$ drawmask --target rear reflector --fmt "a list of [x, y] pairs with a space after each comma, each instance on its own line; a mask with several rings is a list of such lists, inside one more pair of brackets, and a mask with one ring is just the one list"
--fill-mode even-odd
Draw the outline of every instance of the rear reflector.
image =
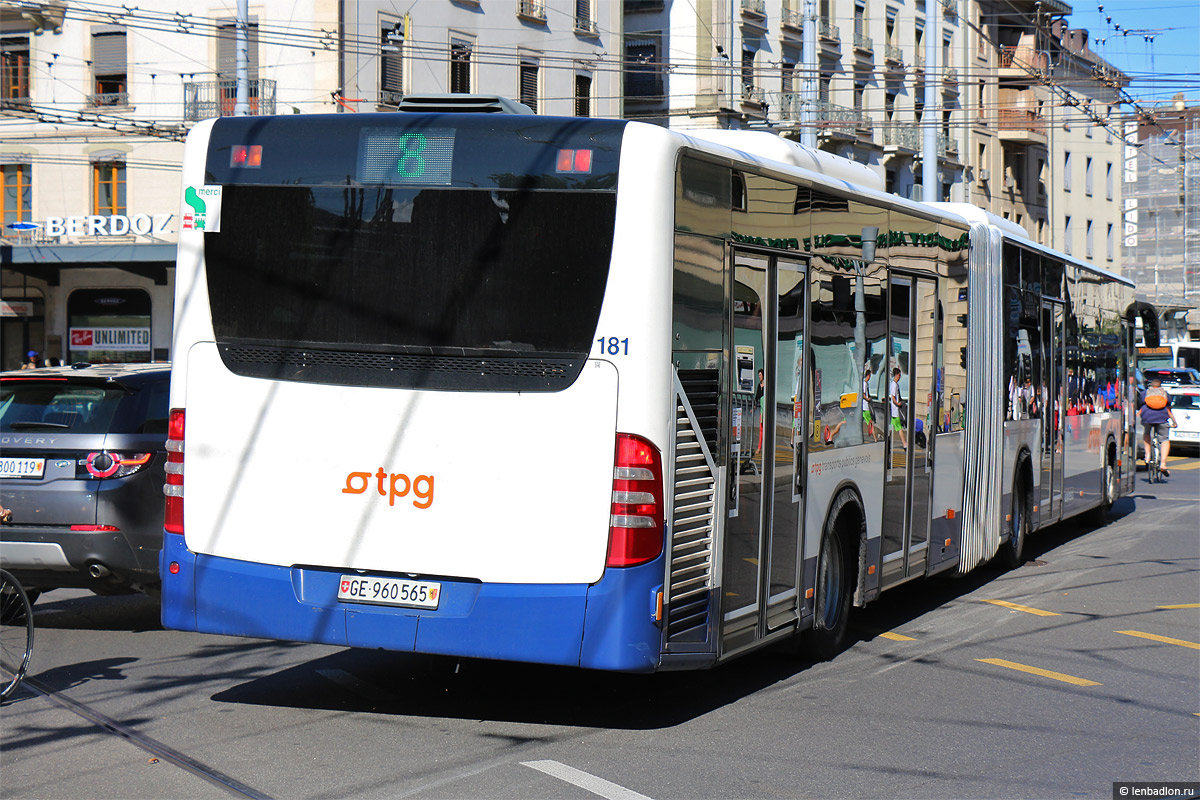
[[167, 448], [166, 479], [164, 487], [165, 503], [164, 528], [168, 533], [183, 534], [183, 482], [185, 413], [183, 409], [171, 409], [169, 415]]
[[118, 532], [121, 530], [118, 527], [109, 525], [71, 525], [69, 529], [73, 532]]
[[636, 435], [617, 433], [608, 552], [606, 567], [627, 567], [650, 562], [662, 553], [664, 530], [662, 462], [660, 451], [647, 440]]

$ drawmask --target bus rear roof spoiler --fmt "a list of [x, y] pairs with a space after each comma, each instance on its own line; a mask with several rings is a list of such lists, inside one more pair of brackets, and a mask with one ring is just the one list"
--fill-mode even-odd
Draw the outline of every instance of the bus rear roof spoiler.
[[407, 95], [403, 97], [398, 107], [399, 112], [447, 113], [489, 113], [530, 114], [534, 113], [528, 106], [508, 98], [492, 95], [466, 94], [427, 94], [425, 95]]

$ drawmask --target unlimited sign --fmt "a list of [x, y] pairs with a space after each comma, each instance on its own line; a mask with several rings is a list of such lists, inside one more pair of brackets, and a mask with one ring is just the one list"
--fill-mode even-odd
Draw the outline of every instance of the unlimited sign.
[[69, 332], [70, 338], [70, 348], [78, 350], [135, 350], [142, 351], [150, 349], [151, 337], [149, 328], [130, 328], [99, 327], [95, 328], [71, 328]]

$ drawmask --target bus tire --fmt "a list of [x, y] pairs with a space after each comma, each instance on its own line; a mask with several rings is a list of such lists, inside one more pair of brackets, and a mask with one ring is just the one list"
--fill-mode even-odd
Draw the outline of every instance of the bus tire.
[[1097, 525], [1106, 524], [1116, 495], [1116, 469], [1114, 461], [1115, 446], [1110, 445], [1107, 449], [1104, 466], [1102, 472], [1101, 491], [1102, 503], [1090, 512], [1090, 521]]
[[998, 560], [1004, 568], [1013, 569], [1022, 565], [1025, 559], [1024, 550], [1030, 529], [1029, 484], [1026, 467], [1027, 461], [1023, 458], [1019, 463], [1014, 481], [1011, 499], [1012, 532], [1007, 542], [1002, 545], [998, 554]]
[[823, 535], [817, 567], [813, 627], [805, 633], [802, 643], [803, 650], [818, 660], [830, 660], [843, 650], [847, 633], [853, 589], [853, 573], [850, 558], [854, 514], [847, 509], [831, 519]]

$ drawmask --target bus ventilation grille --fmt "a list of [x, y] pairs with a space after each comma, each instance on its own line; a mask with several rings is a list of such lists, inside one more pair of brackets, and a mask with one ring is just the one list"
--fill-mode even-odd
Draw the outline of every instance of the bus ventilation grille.
[[712, 579], [716, 491], [715, 466], [711, 454], [715, 450], [718, 374], [716, 370], [680, 370], [680, 390], [677, 394], [677, 411], [670, 555], [670, 577], [667, 598], [666, 636], [668, 644], [701, 643], [708, 637]]
[[367, 353], [351, 351], [308, 350], [295, 348], [253, 347], [222, 345], [219, 350], [223, 361], [231, 371], [244, 376], [306, 382], [369, 386], [390, 386], [403, 388], [470, 390], [552, 391], [566, 388], [577, 378], [585, 359], [542, 357], [453, 356]]

